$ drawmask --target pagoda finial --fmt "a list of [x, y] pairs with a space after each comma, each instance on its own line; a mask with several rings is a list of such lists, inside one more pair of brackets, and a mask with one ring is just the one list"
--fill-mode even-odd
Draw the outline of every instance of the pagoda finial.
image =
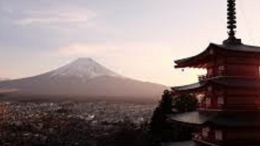
[[235, 38], [236, 21], [236, 11], [235, 4], [236, 6], [235, 0], [228, 0], [228, 10], [227, 8], [228, 12], [227, 14], [228, 16], [228, 20], [227, 22], [229, 31], [228, 33], [230, 38]]
[[228, 26], [227, 27], [229, 31], [228, 32], [229, 38], [223, 42], [225, 43], [223, 44], [228, 44], [237, 45], [242, 44], [240, 39], [237, 39], [235, 36], [236, 31], [234, 30], [237, 28], [236, 23], [236, 0], [227, 0], [228, 4], [226, 5], [228, 6], [227, 11], [228, 11], [227, 14], [227, 22]]

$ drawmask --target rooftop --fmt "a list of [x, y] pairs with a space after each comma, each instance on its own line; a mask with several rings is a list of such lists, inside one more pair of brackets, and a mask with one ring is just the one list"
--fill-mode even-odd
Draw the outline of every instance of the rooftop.
[[196, 125], [200, 125], [209, 123], [214, 124], [219, 126], [238, 127], [260, 127], [260, 113], [256, 112], [244, 113], [246, 112], [209, 112], [203, 111], [205, 112], [193, 111], [195, 112], [191, 112], [175, 115], [168, 115], [169, 119], [174, 121], [189, 124]]
[[178, 65], [174, 66], [177, 68], [184, 67], [190, 66], [188, 67], [206, 68], [207, 66], [208, 60], [212, 58], [215, 55], [210, 51], [213, 50], [222, 50], [245, 53], [257, 53], [260, 57], [260, 47], [247, 45], [241, 44], [224, 44], [220, 45], [218, 44], [210, 43], [210, 45], [202, 52], [194, 56], [185, 58], [178, 60], [177, 60], [174, 62]]
[[251, 78], [243, 77], [234, 77], [228, 76], [230, 77], [221, 76], [219, 77], [215, 77], [206, 79], [200, 82], [188, 85], [173, 87], [171, 88], [176, 91], [181, 91], [194, 90], [199, 89], [203, 87], [209, 83], [213, 83], [218, 84], [225, 86], [234, 87], [244, 87], [242, 88], [251, 87], [255, 87], [256, 85], [260, 85], [260, 80], [256, 80]]

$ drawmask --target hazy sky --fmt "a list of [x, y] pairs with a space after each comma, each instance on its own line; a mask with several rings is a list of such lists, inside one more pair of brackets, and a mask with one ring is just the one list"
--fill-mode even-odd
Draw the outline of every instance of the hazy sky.
[[[17, 78], [35, 75], [41, 73], [51, 70], [66, 64], [79, 57], [90, 57], [109, 68], [120, 74], [133, 78], [145, 81], [155, 82], [167, 85], [180, 85], [197, 81], [197, 75], [203, 74], [204, 70], [187, 69], [183, 72], [179, 69], [174, 69], [174, 60], [197, 54], [204, 50], [210, 42], [220, 43], [227, 38], [226, 21], [226, 0], [0, 0], [0, 69], [1, 67], [0, 77]], [[238, 32], [237, 36], [242, 39], [244, 43], [255, 45], [260, 44], [260, 4], [260, 0], [238, 0]]]

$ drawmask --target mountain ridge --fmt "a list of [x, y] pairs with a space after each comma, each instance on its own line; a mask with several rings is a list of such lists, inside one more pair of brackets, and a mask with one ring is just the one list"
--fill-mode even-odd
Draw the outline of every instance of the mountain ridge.
[[17, 89], [16, 95], [35, 95], [36, 97], [40, 95], [53, 96], [85, 96], [86, 98], [91, 97], [98, 97], [102, 96], [111, 97], [138, 97], [142, 98], [147, 97], [156, 98], [160, 97], [163, 90], [167, 88], [167, 87], [159, 84], [147, 82], [140, 81], [122, 76], [107, 68], [90, 58], [80, 58], [73, 62], [61, 67], [51, 71], [38, 75], [30, 77], [1, 82], [0, 83], [0, 88], [6, 88]]

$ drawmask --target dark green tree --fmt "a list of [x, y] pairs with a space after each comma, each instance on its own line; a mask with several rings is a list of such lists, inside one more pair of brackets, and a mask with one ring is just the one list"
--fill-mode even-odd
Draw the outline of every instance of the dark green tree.
[[[191, 94], [181, 94], [177, 96], [174, 99], [170, 91], [166, 90], [165, 90], [162, 96], [162, 98], [155, 110], [151, 119], [150, 128], [150, 132], [152, 145], [158, 146], [157, 145], [162, 142], [173, 141], [179, 141], [190, 140], [192, 137], [192, 133], [194, 130], [193, 128], [180, 125], [176, 124], [169, 124], [167, 121], [167, 115], [174, 114], [179, 114], [184, 112], [188, 112], [196, 110], [198, 101], [197, 101], [196, 97]], [[173, 112], [173, 109], [178, 112]]]
[[169, 90], [165, 90], [162, 96], [162, 98], [159, 104], [159, 107], [163, 108], [162, 109], [162, 114], [167, 115], [167, 114], [171, 114], [172, 113], [173, 105], [173, 98], [172, 94]]
[[168, 129], [166, 121], [168, 115], [172, 113], [173, 104], [172, 106], [173, 98], [171, 92], [167, 90], [166, 89], [163, 93], [162, 97], [159, 103], [159, 104], [154, 111], [153, 115], [151, 119], [150, 127], [151, 141], [150, 139], [151, 145], [156, 145], [160, 142], [161, 142], [164, 136], [163, 132], [164, 134], [165, 129]]
[[180, 113], [189, 112], [193, 111], [197, 109], [198, 100], [197, 99], [194, 95], [190, 94], [181, 94], [177, 96], [174, 100], [175, 103], [174, 108]]
[[163, 93], [163, 94], [158, 106], [156, 108], [151, 119], [151, 131], [157, 131], [157, 133], [159, 129], [162, 129], [162, 127], [160, 126], [164, 125], [166, 119], [166, 115], [173, 113], [172, 112], [173, 104], [172, 106], [173, 98], [171, 92], [167, 90], [166, 89]]
[[156, 107], [156, 109], [154, 111], [153, 115], [151, 119], [150, 128], [150, 132], [153, 133], [157, 133], [161, 131], [163, 126], [164, 120], [164, 115], [163, 115], [161, 107]]

